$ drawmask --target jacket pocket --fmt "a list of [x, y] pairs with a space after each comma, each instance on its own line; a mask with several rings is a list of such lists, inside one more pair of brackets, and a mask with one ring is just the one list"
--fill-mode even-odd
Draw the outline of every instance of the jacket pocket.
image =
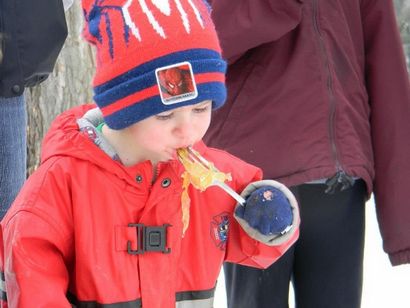
[[226, 104], [218, 117], [222, 117], [223, 120], [219, 119], [219, 121], [222, 125], [219, 129], [219, 137], [223, 145], [233, 144], [239, 141], [238, 135], [242, 133], [241, 129], [244, 124], [244, 119], [245, 115], [252, 117], [252, 114], [247, 114], [251, 105], [253, 105], [253, 98], [259, 92], [258, 82], [261, 76], [260, 75], [263, 70], [260, 65], [251, 60], [252, 54], [252, 50], [247, 52], [239, 61], [229, 67], [230, 72], [229, 73], [227, 82], [229, 91]]

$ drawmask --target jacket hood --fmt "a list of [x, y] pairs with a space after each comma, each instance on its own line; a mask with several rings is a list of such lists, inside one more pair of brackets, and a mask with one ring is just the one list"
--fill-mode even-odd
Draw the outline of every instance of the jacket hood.
[[[94, 144], [87, 133], [80, 131], [77, 120], [83, 117], [86, 112], [97, 107], [93, 104], [86, 104], [68, 110], [59, 115], [52, 123], [50, 128], [45, 137], [42, 144], [41, 157], [41, 164], [50, 159], [56, 157], [70, 157], [81, 160], [87, 161], [104, 169], [111, 173], [113, 173], [122, 178], [129, 178], [129, 170], [120, 163], [115, 161], [108, 155]], [[148, 160], [145, 164], [151, 164]]]

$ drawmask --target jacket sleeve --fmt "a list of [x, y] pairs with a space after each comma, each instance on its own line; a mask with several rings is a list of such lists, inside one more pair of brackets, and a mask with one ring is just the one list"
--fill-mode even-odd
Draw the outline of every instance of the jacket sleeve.
[[211, 0], [212, 10], [212, 18], [215, 24], [221, 44], [223, 55], [229, 62], [233, 62], [248, 50], [262, 44], [277, 40], [285, 34], [295, 28], [299, 23], [301, 19], [303, 0], [288, 0], [284, 1], [270, 0]]
[[[68, 270], [70, 255], [69, 248], [72, 244], [72, 237], [68, 231], [70, 229], [66, 221], [70, 215], [64, 206], [66, 202], [63, 197], [59, 196], [52, 191], [40, 190], [39, 194], [32, 194], [35, 189], [36, 182], [29, 179], [30, 192], [25, 186], [13, 206], [7, 214], [1, 225], [2, 229], [2, 259], [0, 263], [1, 270], [4, 274], [7, 303], [3, 302], [3, 307], [71, 307], [66, 297], [69, 278]], [[44, 202], [46, 194], [48, 202]]]
[[[284, 254], [295, 242], [299, 236], [299, 215], [297, 210], [293, 227], [287, 233], [276, 238], [267, 245], [251, 237], [242, 227], [234, 217], [233, 212], [229, 218], [229, 233], [227, 245], [227, 251], [225, 257], [225, 261], [259, 268], [266, 268], [272, 264]], [[236, 190], [241, 191], [250, 183], [261, 179], [261, 174], [260, 170], [255, 168], [251, 169], [248, 166], [248, 169], [243, 168], [244, 173], [242, 178], [245, 178], [246, 183], [237, 183]], [[249, 179], [249, 174], [254, 174], [253, 178]]]
[[372, 140], [374, 149], [375, 171], [374, 191], [377, 214], [385, 251], [389, 254], [390, 260], [393, 265], [397, 265], [410, 262], [410, 191], [408, 183], [410, 176], [410, 93], [409, 80], [401, 40], [396, 21], [393, 1], [379, 0], [362, 1], [362, 13], [366, 63], [366, 82], [371, 110], [371, 122]]
[[282, 236], [287, 236], [287, 241], [286, 241], [275, 246], [269, 246], [258, 241], [250, 237], [249, 236], [236, 221], [233, 217], [230, 217], [231, 226], [230, 227], [230, 234], [228, 242], [228, 250], [225, 261], [239, 264], [259, 268], [266, 268], [275, 262], [295, 243], [299, 236], [299, 226], [294, 226], [290, 232]]

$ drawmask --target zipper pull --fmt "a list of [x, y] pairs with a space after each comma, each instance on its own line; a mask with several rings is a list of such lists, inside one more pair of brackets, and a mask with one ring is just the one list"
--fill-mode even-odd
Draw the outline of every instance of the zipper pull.
[[347, 174], [343, 171], [342, 170], [342, 175], [340, 183], [341, 183], [342, 187], [341, 186], [341, 191], [345, 190], [353, 186], [355, 181], [351, 176]]
[[338, 188], [340, 187], [340, 191], [346, 190], [347, 189], [353, 186], [354, 182], [354, 179], [343, 171], [338, 171], [333, 177], [328, 179], [325, 183], [327, 187], [324, 193], [331, 194], [335, 193]]
[[325, 188], [325, 193], [328, 194], [333, 194], [335, 191], [338, 184], [338, 180], [339, 172], [338, 172], [331, 178], [327, 179], [325, 183], [327, 186], [326, 190]]

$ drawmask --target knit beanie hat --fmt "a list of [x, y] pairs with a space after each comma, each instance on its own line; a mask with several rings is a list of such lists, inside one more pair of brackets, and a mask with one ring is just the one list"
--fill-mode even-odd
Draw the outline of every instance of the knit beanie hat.
[[213, 109], [222, 106], [226, 98], [225, 78], [226, 64], [221, 55], [221, 50], [215, 29], [210, 16], [210, 9], [205, 0], [83, 0], [82, 3], [85, 17], [84, 38], [96, 47], [96, 70], [93, 82], [94, 100], [101, 110], [106, 123], [111, 129], [122, 129], [153, 115], [176, 108], [209, 100], [213, 102]]

